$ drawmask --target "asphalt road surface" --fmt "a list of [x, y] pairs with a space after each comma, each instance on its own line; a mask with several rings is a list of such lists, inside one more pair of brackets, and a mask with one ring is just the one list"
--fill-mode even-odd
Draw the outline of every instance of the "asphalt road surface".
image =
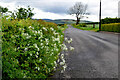
[[65, 54], [65, 58], [67, 66], [67, 67], [64, 73], [60, 73], [58, 70], [53, 76], [55, 78], [118, 78], [118, 34], [103, 33], [99, 32], [85, 31], [79, 29], [73, 28], [73, 27], [69, 25], [69, 28], [65, 30], [65, 37], [69, 38], [67, 39], [72, 38], [73, 40], [73, 42], [71, 44], [65, 43], [67, 46], [67, 47], [72, 46], [76, 49], [73, 51], [62, 52]]

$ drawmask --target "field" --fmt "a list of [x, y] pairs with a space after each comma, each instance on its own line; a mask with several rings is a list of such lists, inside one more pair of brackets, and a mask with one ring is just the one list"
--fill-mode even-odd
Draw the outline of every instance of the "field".
[[[48, 19], [42, 19], [48, 22], [52, 22], [58, 24], [75, 24], [76, 22], [76, 20], [70, 19], [58, 19], [54, 20]], [[85, 23], [90, 22], [92, 21], [81, 20], [80, 23]]]

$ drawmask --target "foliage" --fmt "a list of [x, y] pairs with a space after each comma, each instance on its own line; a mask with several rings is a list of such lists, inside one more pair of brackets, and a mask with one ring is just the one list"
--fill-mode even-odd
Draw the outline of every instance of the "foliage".
[[10, 12], [13, 14], [10, 16], [14, 18], [12, 19], [25, 19], [30, 18], [31, 19], [33, 15], [34, 17], [34, 13], [32, 11], [34, 10], [28, 6], [28, 9], [24, 8], [22, 8], [22, 7], [13, 12]]
[[106, 18], [101, 20], [102, 24], [106, 24], [113, 23], [120, 23], [120, 18], [107, 18], [109, 17]]
[[[2, 52], [2, 41], [1, 37], [2, 35], [2, 31], [0, 29], [0, 73], [2, 73], [2, 56], [1, 58]], [[0, 74], [0, 80], [1, 78], [2, 74], [1, 76]]]
[[102, 31], [106, 31], [115, 32], [120, 32], [120, 23], [113, 23], [109, 24], [103, 24], [101, 28]]
[[58, 24], [58, 26], [64, 26], [64, 24]]
[[0, 11], [1, 13], [5, 13], [9, 10], [8, 9], [7, 7], [4, 8], [0, 6]]
[[88, 26], [84, 23], [83, 23], [76, 25], [77, 24], [73, 24], [73, 26], [80, 27], [86, 27]]
[[63, 24], [65, 25], [58, 26], [61, 30], [62, 31], [63, 31], [68, 28], [67, 24]]
[[87, 22], [89, 23], [85, 23], [88, 24], [99, 24], [99, 22]]
[[55, 70], [56, 66], [57, 66], [56, 61], [59, 57], [60, 52], [64, 38], [64, 37], [60, 27], [59, 29], [56, 24], [52, 23], [48, 23], [44, 21], [40, 20], [32, 20], [28, 19], [24, 20], [12, 20], [4, 18], [2, 20], [2, 33], [3, 31], [2, 40], [3, 41], [2, 48], [2, 71], [3, 79], [16, 78], [47, 78], [50, 74], [51, 72]]

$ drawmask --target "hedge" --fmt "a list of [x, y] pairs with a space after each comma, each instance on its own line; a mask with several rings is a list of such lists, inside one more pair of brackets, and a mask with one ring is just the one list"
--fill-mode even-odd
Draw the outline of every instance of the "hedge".
[[101, 30], [103, 31], [116, 32], [120, 32], [120, 23], [112, 23], [110, 24], [102, 24]]
[[2, 20], [2, 34], [3, 32], [2, 39], [3, 43], [2, 44], [2, 75], [3, 79], [7, 79], [8, 80], [11, 78], [46, 78], [56, 69], [57, 65], [56, 61], [58, 60], [62, 45], [63, 45], [62, 43], [64, 39], [64, 35], [61, 30], [61, 29], [58, 28], [56, 24], [52, 23], [45, 22], [41, 20], [37, 21], [38, 20], [32, 20], [28, 19], [24, 20], [11, 20], [4, 18]]

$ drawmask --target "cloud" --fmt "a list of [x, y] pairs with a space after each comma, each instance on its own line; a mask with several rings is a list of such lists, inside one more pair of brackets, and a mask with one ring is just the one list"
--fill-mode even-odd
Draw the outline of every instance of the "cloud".
[[[0, 6], [5, 7], [6, 7], [11, 11], [15, 10], [16, 8], [15, 2], [13, 1], [14, 2], [6, 3], [4, 2], [0, 2]], [[9, 1], [10, 0], [8, 0], [8, 1]]]
[[43, 19], [75, 19], [75, 17], [69, 15], [63, 14], [62, 15], [49, 12], [45, 12], [36, 8], [35, 7], [34, 13], [38, 13], [32, 18]]
[[[99, 20], [99, 1], [101, 0], [0, 0], [0, 5], [4, 7], [4, 6], [9, 8], [10, 10], [14, 10], [18, 7], [16, 6], [20, 6], [27, 7], [29, 5], [33, 8], [35, 8], [34, 11], [36, 13], [34, 17], [35, 18], [42, 18], [57, 19], [57, 18], [59, 19], [70, 18], [75, 19], [75, 17], [68, 15], [67, 14], [67, 10], [77, 2], [82, 2], [86, 4], [88, 4], [88, 12], [92, 14], [90, 15], [89, 16], [88, 20], [97, 21]], [[102, 18], [109, 17], [117, 17], [118, 15], [118, 1], [120, 0], [102, 0]]]
[[48, 2], [45, 1], [33, 1], [35, 2], [31, 1], [33, 2], [28, 1], [26, 2], [22, 1], [24, 2], [20, 1], [15, 4], [18, 5], [29, 5], [33, 7], [37, 8], [44, 11], [45, 12], [50, 12], [59, 14], [63, 14], [67, 13], [67, 11], [69, 7], [71, 4], [72, 3], [66, 2], [51, 2], [50, 0], [50, 3], [49, 0], [48, 0]]
[[0, 0], [0, 2], [9, 3], [16, 1], [14, 0]]

